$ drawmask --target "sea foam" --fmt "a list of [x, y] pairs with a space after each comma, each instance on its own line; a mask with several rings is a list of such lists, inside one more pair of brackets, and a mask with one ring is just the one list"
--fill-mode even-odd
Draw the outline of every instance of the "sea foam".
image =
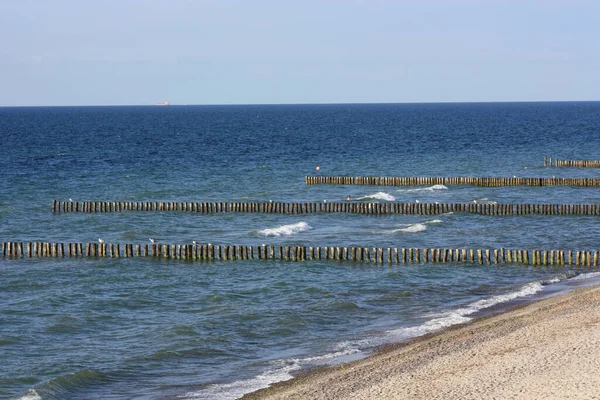
[[336, 351], [320, 355], [301, 358], [293, 358], [277, 360], [272, 362], [272, 368], [252, 378], [236, 381], [231, 383], [219, 384], [212, 384], [198, 391], [190, 392], [177, 396], [177, 398], [188, 400], [206, 400], [210, 399], [231, 400], [239, 398], [245, 394], [267, 387], [274, 383], [288, 380], [293, 378], [292, 372], [298, 371], [307, 366], [324, 365], [330, 364], [333, 360], [360, 353], [359, 349], [355, 347], [344, 347]]
[[408, 227], [396, 229], [391, 231], [393, 233], [399, 232], [412, 233], [421, 232], [427, 230], [427, 226], [425, 224], [421, 223], [417, 223], [415, 224], [409, 225]]
[[291, 365], [287, 365], [266, 371], [250, 379], [246, 379], [224, 384], [212, 384], [205, 388], [198, 391], [185, 393], [176, 397], [180, 399], [193, 400], [207, 400], [211, 399], [230, 400], [237, 399], [246, 394], [267, 387], [273, 383], [278, 382], [285, 381], [293, 378], [292, 372], [301, 369], [301, 365], [295, 363]]
[[591, 272], [589, 273], [583, 273], [572, 278], [570, 279], [573, 280], [583, 280], [595, 278], [600, 277], [600, 272]]
[[489, 200], [489, 198], [479, 198], [473, 200], [473, 203], [478, 204], [497, 204], [497, 202], [495, 201]]
[[272, 236], [276, 237], [283, 236], [289, 236], [312, 229], [312, 227], [305, 222], [299, 222], [294, 224], [285, 225], [275, 228], [269, 228], [262, 230], [258, 231], [259, 234], [266, 236]]
[[407, 193], [416, 192], [430, 191], [443, 190], [447, 190], [449, 189], [445, 185], [437, 184], [429, 187], [419, 188], [407, 188], [399, 189], [396, 191], [401, 192]]
[[396, 199], [395, 197], [387, 193], [383, 192], [377, 192], [377, 193], [357, 198], [357, 200], [367, 200], [371, 199], [378, 200], [391, 201], [395, 201]]
[[522, 286], [513, 291], [499, 295], [492, 296], [478, 300], [456, 309], [446, 311], [431, 315], [431, 318], [419, 325], [390, 330], [381, 335], [362, 339], [343, 341], [339, 342], [333, 352], [323, 355], [298, 359], [284, 360], [292, 363], [294, 370], [307, 364], [315, 364], [330, 363], [335, 359], [350, 355], [364, 355], [364, 351], [377, 346], [409, 339], [444, 329], [454, 325], [468, 322], [472, 320], [471, 315], [488, 308], [520, 298], [533, 295], [544, 289], [544, 284], [559, 281], [558, 277], [543, 281], [536, 281]]
[[429, 315], [431, 318], [418, 325], [410, 327], [405, 327], [387, 331], [382, 335], [356, 341], [352, 344], [345, 342], [344, 347], [357, 347], [363, 350], [367, 348], [405, 340], [424, 335], [429, 333], [436, 332], [454, 325], [468, 322], [472, 320], [472, 315], [478, 312], [496, 305], [509, 302], [519, 298], [531, 296], [543, 290], [544, 285], [542, 281], [537, 281], [521, 286], [517, 290], [502, 294], [481, 299], [456, 309], [441, 312]]
[[432, 224], [439, 224], [444, 222], [438, 219], [433, 220], [425, 221], [424, 222], [406, 225], [399, 225], [403, 227], [401, 228], [387, 231], [384, 233], [399, 233], [397, 232], [412, 233], [422, 232], [427, 230], [427, 225]]
[[29, 389], [24, 395], [19, 398], [19, 400], [40, 400], [42, 399], [39, 394], [34, 390], [36, 389]]

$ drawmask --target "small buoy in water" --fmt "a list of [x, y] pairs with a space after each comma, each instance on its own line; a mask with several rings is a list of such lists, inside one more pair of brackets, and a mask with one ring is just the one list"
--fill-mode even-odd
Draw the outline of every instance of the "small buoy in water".
[[317, 166], [316, 169], [318, 171], [322, 168], [319, 166]]

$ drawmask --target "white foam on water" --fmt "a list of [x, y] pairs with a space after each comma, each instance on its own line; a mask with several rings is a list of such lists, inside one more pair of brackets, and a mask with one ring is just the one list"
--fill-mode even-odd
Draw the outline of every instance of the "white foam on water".
[[416, 224], [405, 225], [405, 227], [391, 230], [386, 230], [381, 233], [386, 234], [395, 234], [400, 232], [405, 233], [414, 233], [421, 232], [427, 230], [427, 226], [423, 223], [414, 223]]
[[391, 230], [387, 230], [382, 233], [386, 234], [394, 234], [399, 232], [408, 233], [415, 233], [422, 232], [427, 230], [427, 225], [434, 224], [439, 224], [444, 222], [438, 219], [433, 219], [435, 220], [431, 220], [413, 224], [400, 224], [396, 226], [401, 226], [401, 228]]
[[496, 201], [492, 201], [487, 198], [479, 198], [473, 200], [473, 203], [478, 204], [497, 204], [497, 202]]
[[42, 399], [40, 395], [34, 390], [36, 389], [29, 389], [25, 394], [18, 399], [19, 400], [40, 400]]
[[[483, 299], [470, 304], [467, 307], [456, 310], [462, 315], [469, 315], [487, 308], [489, 308], [498, 304], [504, 303], [523, 297], [534, 295], [543, 289], [543, 285], [542, 282], [536, 281], [522, 286], [519, 290], [500, 295], [498, 295]], [[560, 281], [557, 277], [544, 281], [548, 283], [554, 283]]]
[[432, 190], [448, 190], [448, 186], [447, 188], [446, 186], [441, 184], [436, 184], [438, 185], [434, 185], [429, 189]]
[[350, 341], [345, 341], [339, 344], [340, 347], [357, 349], [361, 351], [378, 346], [395, 342], [399, 342], [424, 335], [430, 333], [437, 332], [457, 324], [467, 323], [473, 319], [470, 315], [487, 308], [523, 297], [534, 295], [543, 289], [542, 282], [534, 282], [525, 285], [516, 291], [479, 300], [460, 308], [434, 314], [431, 314], [431, 318], [419, 325], [410, 327], [405, 327], [388, 331], [383, 334], [362, 339]]
[[428, 187], [422, 188], [399, 189], [396, 191], [406, 193], [419, 192], [426, 191], [445, 190], [449, 190], [447, 189], [449, 188], [444, 185], [439, 184]]
[[284, 236], [289, 236], [312, 229], [312, 227], [305, 222], [299, 222], [294, 224], [285, 225], [275, 228], [269, 228], [262, 230], [258, 231], [259, 234], [266, 236], [277, 236], [275, 237]]
[[[493, 296], [479, 300], [457, 309], [441, 313], [435, 318], [433, 318], [418, 326], [389, 331], [387, 335], [390, 339], [398, 340], [402, 340], [423, 335], [428, 333], [435, 332], [454, 325], [468, 322], [472, 319], [471, 315], [482, 310], [523, 297], [534, 295], [543, 289], [542, 282], [536, 281], [523, 286], [518, 290], [500, 295]], [[557, 278], [548, 282], [554, 281], [559, 282]]]
[[421, 223], [417, 223], [409, 226], [405, 228], [401, 228], [393, 231], [393, 232], [397, 232], [414, 233], [421, 232], [427, 230], [427, 226], [425, 224]]
[[546, 279], [548, 280], [543, 280], [541, 283], [544, 285], [552, 284], [553, 283], [557, 283], [561, 281], [561, 278], [557, 276], [557, 277]]
[[327, 365], [334, 359], [358, 353], [361, 351], [355, 346], [351, 347], [338, 347], [336, 351], [321, 355], [313, 356], [302, 358], [292, 358], [279, 360], [274, 362], [276, 367], [266, 371], [252, 378], [225, 384], [214, 384], [195, 392], [189, 392], [176, 397], [187, 400], [206, 400], [210, 399], [229, 400], [237, 399], [247, 393], [253, 392], [269, 386], [274, 383], [288, 380], [293, 378], [292, 372], [297, 371], [308, 365]]
[[191, 400], [231, 400], [239, 398], [245, 394], [256, 391], [260, 389], [265, 388], [274, 383], [288, 380], [293, 378], [292, 372], [300, 369], [302, 367], [298, 364], [293, 364], [266, 371], [252, 378], [224, 384], [213, 384], [198, 391], [189, 392], [176, 396], [180, 399]]
[[595, 278], [600, 277], [600, 272], [591, 272], [589, 273], [583, 273], [572, 278], [569, 279], [571, 280], [583, 280]]
[[371, 199], [380, 200], [391, 201], [395, 201], [396, 199], [395, 197], [387, 193], [383, 192], [377, 192], [377, 193], [357, 198], [357, 200], [366, 200]]
[[348, 345], [340, 345], [336, 346], [337, 351], [321, 355], [309, 357], [294, 359], [289, 360], [299, 365], [314, 364], [326, 364], [330, 361], [337, 358], [359, 353], [361, 350], [356, 346], [351, 345], [350, 342], [344, 342]]
[[[465, 323], [473, 320], [470, 315], [487, 308], [523, 297], [534, 295], [543, 289], [543, 282], [537, 281], [522, 286], [515, 291], [478, 300], [463, 307], [437, 314], [432, 318], [417, 326], [400, 328], [388, 331], [383, 334], [363, 339], [344, 341], [338, 343], [333, 352], [322, 355], [300, 358], [294, 358], [279, 360], [273, 363], [278, 366], [255, 377], [226, 384], [214, 384], [195, 392], [189, 392], [176, 397], [187, 400], [206, 400], [210, 399], [231, 400], [238, 398], [245, 394], [267, 387], [274, 383], [291, 379], [293, 378], [292, 372], [297, 371], [308, 365], [318, 365], [329, 364], [337, 358], [361, 353], [365, 350], [381, 345], [405, 340], [441, 330], [457, 324]], [[561, 281], [558, 277], [544, 282], [548, 283]]]

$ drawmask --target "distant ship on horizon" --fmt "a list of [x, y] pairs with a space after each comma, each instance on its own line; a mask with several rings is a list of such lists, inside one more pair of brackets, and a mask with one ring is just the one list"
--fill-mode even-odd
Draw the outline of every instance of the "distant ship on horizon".
[[156, 106], [168, 106], [170, 105], [168, 101], [166, 102], [156, 104]]

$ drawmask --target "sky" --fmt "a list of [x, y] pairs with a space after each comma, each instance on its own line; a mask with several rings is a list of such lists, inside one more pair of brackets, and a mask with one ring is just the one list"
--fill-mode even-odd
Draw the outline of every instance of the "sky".
[[101, 0], [0, 0], [0, 106], [121, 105], [144, 105], [168, 101], [172, 104], [269, 104], [536, 101], [600, 101], [600, 0]]

